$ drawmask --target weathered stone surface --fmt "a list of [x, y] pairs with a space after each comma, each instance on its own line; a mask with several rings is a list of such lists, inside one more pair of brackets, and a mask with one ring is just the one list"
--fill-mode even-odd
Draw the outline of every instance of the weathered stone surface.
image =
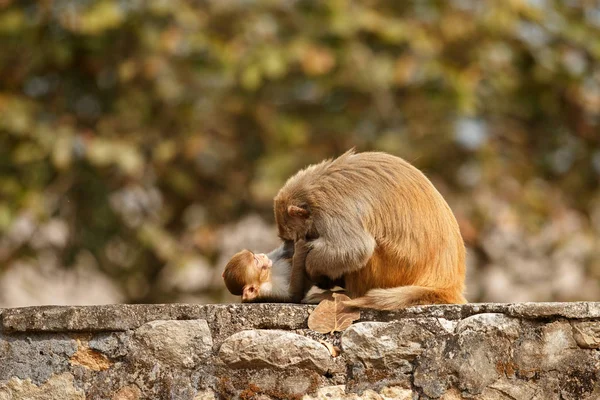
[[506, 309], [505, 314], [526, 319], [542, 319], [551, 317], [554, 318], [562, 317], [572, 319], [577, 319], [600, 318], [600, 302], [583, 302], [561, 303], [518, 303], [505, 305]]
[[220, 347], [219, 356], [226, 364], [233, 368], [281, 368], [296, 367], [316, 370], [323, 373], [335, 369], [335, 365], [326, 347], [312, 339], [293, 333], [277, 330], [255, 330], [239, 332], [226, 339]]
[[345, 400], [412, 400], [415, 393], [409, 389], [394, 387], [385, 388], [378, 393], [378, 392], [371, 390], [366, 390], [360, 394], [352, 393], [348, 393], [344, 385], [337, 385], [335, 386], [329, 386], [319, 389], [314, 396], [307, 395], [302, 398], [304, 400], [330, 400], [334, 399]]
[[357, 395], [352, 393], [348, 394], [344, 385], [337, 385], [335, 386], [330, 386], [324, 387], [318, 390], [316, 394], [313, 396], [308, 395], [303, 398], [303, 400], [327, 400], [331, 399], [350, 400], [355, 400], [360, 398], [365, 399], [375, 399], [380, 400], [380, 397], [373, 397], [378, 395], [369, 392], [365, 393], [360, 397]]
[[505, 379], [495, 382], [485, 389], [481, 396], [481, 399], [498, 400], [528, 399], [533, 400], [544, 400], [545, 393], [539, 389], [535, 383], [522, 380], [503, 380]]
[[56, 307], [50, 306], [7, 309], [3, 312], [2, 326], [6, 331], [27, 332], [92, 332], [133, 330], [148, 322], [159, 320], [192, 320], [201, 319], [220, 322], [214, 329], [228, 329], [227, 323], [233, 321], [247, 329], [266, 327], [285, 329], [297, 329], [306, 327], [307, 312], [315, 307], [293, 304], [238, 304], [216, 305], [181, 304], [166, 304], [164, 305], [120, 305]]
[[573, 337], [571, 328], [569, 324], [561, 321], [557, 321], [540, 327], [525, 334], [516, 346], [517, 353], [513, 356], [520, 374], [528, 378], [533, 378], [541, 370], [560, 370], [570, 361], [575, 361], [578, 357], [582, 357], [585, 353], [580, 351]]
[[214, 392], [209, 390], [207, 390], [197, 393], [193, 400], [215, 400], [217, 399]]
[[109, 369], [111, 367], [112, 363], [108, 358], [101, 353], [87, 347], [80, 347], [76, 353], [71, 357], [70, 362], [73, 365], [77, 365], [95, 371], [101, 371]]
[[475, 303], [463, 305], [430, 305], [410, 307], [404, 310], [388, 312], [368, 311], [361, 312], [361, 320], [371, 320], [390, 321], [403, 318], [424, 316], [436, 318], [443, 318], [449, 320], [459, 320], [472, 315], [487, 313], [498, 313], [529, 320], [536, 320], [548, 318], [558, 318], [579, 319], [600, 318], [600, 302], [551, 302], [543, 303], [528, 302], [524, 303]]
[[385, 400], [391, 400], [395, 399], [400, 400], [412, 400], [415, 393], [409, 389], [398, 387], [388, 387], [383, 389], [380, 393], [381, 397]]
[[[600, 312], [598, 303], [525, 303], [521, 304], [481, 304], [413, 307], [399, 312], [362, 311], [361, 320], [342, 333], [323, 335], [307, 329], [306, 321], [312, 306], [276, 304], [224, 305], [176, 305], [77, 307], [52, 307], [0, 310], [0, 400], [33, 399], [139, 400], [144, 399], [210, 400], [217, 399], [299, 399], [306, 393], [305, 399], [479, 399], [510, 400], [519, 399], [594, 400], [600, 398]], [[341, 354], [334, 358], [319, 340], [341, 347]]]
[[89, 347], [89, 337], [86, 335], [80, 335], [76, 338], [77, 350], [69, 360], [71, 365], [76, 365], [94, 371], [101, 371], [109, 369], [113, 363], [102, 353]]
[[130, 334], [123, 332], [117, 332], [113, 333], [99, 333], [89, 341], [89, 347], [102, 353], [111, 358], [116, 358], [125, 356], [129, 350], [130, 346]]
[[137, 386], [133, 385], [130, 385], [123, 387], [116, 392], [112, 398], [112, 400], [139, 400], [142, 395], [140, 390]]
[[[414, 373], [414, 384], [422, 389], [425, 394], [434, 398], [441, 397], [453, 383], [466, 394], [480, 398], [514, 398], [535, 398], [540, 393], [544, 394], [539, 398], [584, 398], [597, 388], [597, 367], [600, 361], [598, 355], [590, 351], [581, 351], [574, 340], [569, 323], [561, 320], [545, 324], [529, 322], [517, 325], [514, 321], [502, 316], [477, 316], [480, 321], [464, 320], [457, 327], [457, 335], [447, 338], [441, 346], [435, 345], [430, 347], [421, 355]], [[517, 379], [537, 381], [536, 386], [525, 385], [520, 381], [506, 381], [507, 378], [512, 380]], [[486, 327], [484, 321], [490, 322]]]
[[142, 353], [136, 357], [145, 357], [148, 351], [153, 357], [167, 365], [178, 367], [193, 368], [202, 360], [211, 355], [213, 343], [211, 334], [206, 320], [189, 320], [187, 321], [154, 321], [143, 325], [135, 331], [134, 336], [136, 343], [135, 347]]
[[460, 334], [470, 330], [470, 331], [486, 333], [491, 335], [496, 334], [500, 334], [510, 338], [515, 339], [519, 336], [520, 328], [520, 324], [518, 319], [510, 317], [497, 313], [487, 313], [470, 316], [464, 319], [457, 324], [455, 329], [456, 333]]
[[[119, 305], [58, 307], [50, 306], [3, 309], [1, 329], [8, 331], [84, 332], [123, 331], [135, 329], [148, 322], [156, 320], [179, 320], [202, 319], [221, 322], [234, 321], [245, 329], [261, 328], [298, 329], [306, 328], [306, 321], [309, 312], [315, 306], [291, 304], [238, 304], [216, 305], [181, 304], [167, 304], [163, 305]], [[418, 317], [443, 318], [449, 320], [459, 320], [475, 314], [490, 313], [499, 313], [524, 319], [564, 318], [573, 319], [600, 318], [600, 302], [574, 302], [572, 303], [528, 303], [506, 304], [496, 303], [482, 304], [417, 306], [394, 312], [365, 311], [361, 312], [361, 321], [392, 321], [405, 318]]]
[[418, 321], [414, 319], [407, 319], [401, 322], [370, 322], [356, 323], [346, 330], [342, 336], [342, 348], [347, 359], [352, 362], [361, 362], [368, 368], [378, 368], [399, 369], [403, 372], [408, 372], [413, 368], [411, 363], [423, 350], [423, 343], [435, 335], [426, 328], [427, 322], [431, 325], [436, 325], [437, 321], [433, 319]]
[[596, 349], [600, 348], [600, 322], [596, 321], [592, 322], [586, 321], [577, 321], [571, 323], [574, 338], [579, 347], [587, 349]]
[[54, 375], [68, 370], [70, 357], [74, 355], [77, 349], [76, 341], [64, 334], [52, 335], [47, 334], [31, 337], [22, 335], [10, 336], [0, 334], [0, 382], [14, 377], [22, 379], [31, 379], [35, 385], [45, 381]]
[[63, 373], [52, 377], [42, 385], [36, 385], [29, 379], [23, 380], [16, 378], [12, 378], [4, 383], [0, 381], [0, 400], [85, 400], [85, 395], [83, 391], [75, 387], [73, 376], [67, 373]]
[[512, 342], [519, 337], [519, 323], [516, 319], [497, 313], [486, 313], [467, 317], [458, 323], [455, 330], [456, 335], [446, 337], [443, 341], [443, 345], [430, 346], [419, 362], [414, 374], [414, 385], [421, 387], [426, 395], [436, 398], [442, 396], [453, 380], [457, 380], [459, 389], [472, 394], [479, 394], [490, 384], [499, 378], [498, 365], [502, 365], [503, 355], [507, 352]]
[[296, 369], [288, 371], [282, 370], [277, 371], [264, 369], [252, 370], [249, 375], [247, 388], [248, 388], [247, 394], [263, 395], [278, 398], [299, 398], [304, 394], [312, 391], [313, 387], [317, 386], [319, 381], [317, 372]]

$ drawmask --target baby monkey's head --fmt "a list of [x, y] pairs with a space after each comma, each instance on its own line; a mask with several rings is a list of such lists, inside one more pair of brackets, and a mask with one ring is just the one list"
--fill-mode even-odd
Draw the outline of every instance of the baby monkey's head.
[[272, 261], [268, 258], [266, 254], [258, 253], [256, 254], [248, 250], [242, 250], [233, 256], [226, 266], [222, 276], [224, 279], [227, 289], [234, 295], [242, 295], [242, 301], [251, 301], [260, 295], [260, 285], [270, 281]]

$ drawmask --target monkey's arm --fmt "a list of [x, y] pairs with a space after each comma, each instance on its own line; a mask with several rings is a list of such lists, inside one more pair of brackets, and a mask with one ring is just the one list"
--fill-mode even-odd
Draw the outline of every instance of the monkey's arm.
[[294, 245], [290, 243], [283, 243], [282, 245], [273, 250], [267, 254], [267, 257], [275, 263], [277, 261], [283, 259], [292, 259], [294, 252]]
[[338, 218], [329, 220], [327, 224], [319, 229], [320, 237], [309, 242], [310, 251], [306, 257], [305, 266], [306, 273], [311, 280], [318, 281], [318, 277], [324, 275], [333, 280], [337, 279], [349, 273], [363, 268], [372, 256], [376, 246], [375, 240], [362, 226], [359, 221], [350, 221]]
[[311, 286], [306, 274], [305, 263], [308, 253], [310, 249], [305, 240], [299, 239], [301, 240], [296, 241], [294, 248], [294, 255], [292, 261], [292, 266], [289, 290], [291, 301], [295, 303], [300, 303], [310, 288]]

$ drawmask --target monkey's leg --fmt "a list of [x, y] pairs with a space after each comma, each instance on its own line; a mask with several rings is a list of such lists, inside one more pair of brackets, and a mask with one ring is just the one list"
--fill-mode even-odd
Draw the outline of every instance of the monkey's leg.
[[294, 255], [292, 261], [292, 266], [289, 290], [291, 301], [295, 303], [300, 303], [311, 286], [306, 275], [305, 262], [310, 249], [304, 240], [299, 240], [295, 242]]
[[303, 304], [318, 304], [324, 300], [331, 300], [334, 298], [333, 295], [334, 293], [347, 294], [342, 288], [337, 288], [340, 290], [323, 290], [313, 287], [305, 296], [302, 301]]

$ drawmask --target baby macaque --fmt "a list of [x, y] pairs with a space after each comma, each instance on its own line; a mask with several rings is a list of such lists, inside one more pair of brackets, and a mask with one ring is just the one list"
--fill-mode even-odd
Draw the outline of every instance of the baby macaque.
[[[235, 254], [227, 264], [222, 276], [229, 291], [234, 295], [242, 295], [242, 302], [291, 302], [290, 282], [294, 263], [298, 264], [294, 270], [303, 271], [307, 247], [296, 245], [297, 250], [295, 254], [293, 242], [289, 242], [267, 254], [261, 253], [254, 253], [249, 250], [243, 250]], [[316, 290], [304, 297], [304, 292], [300, 298], [303, 303], [316, 303], [331, 296], [331, 292], [325, 292]], [[307, 287], [306, 292], [312, 286], [312, 282], [304, 281], [300, 287]], [[339, 281], [330, 283], [326, 289], [332, 289], [334, 284], [341, 285]], [[306, 279], [306, 275], [301, 272], [302, 276], [296, 279]]]
[[368, 152], [356, 154], [352, 150], [333, 160], [327, 160], [306, 168], [290, 178], [274, 199], [275, 217], [281, 239], [298, 247], [306, 247], [305, 264], [298, 260], [292, 271], [290, 291], [293, 301], [298, 302], [307, 291], [304, 274], [314, 283], [325, 277], [331, 280], [344, 278], [346, 293], [353, 299], [345, 303], [350, 306], [390, 310], [418, 304], [447, 303], [464, 303], [465, 248], [456, 219], [447, 203], [424, 174], [401, 158], [379, 152]]
[[234, 295], [242, 295], [242, 302], [267, 301], [285, 302], [291, 300], [289, 293], [289, 286], [291, 274], [293, 254], [293, 246], [283, 245], [267, 254], [254, 253], [249, 250], [243, 250], [235, 254], [227, 264], [222, 276], [229, 291]]

